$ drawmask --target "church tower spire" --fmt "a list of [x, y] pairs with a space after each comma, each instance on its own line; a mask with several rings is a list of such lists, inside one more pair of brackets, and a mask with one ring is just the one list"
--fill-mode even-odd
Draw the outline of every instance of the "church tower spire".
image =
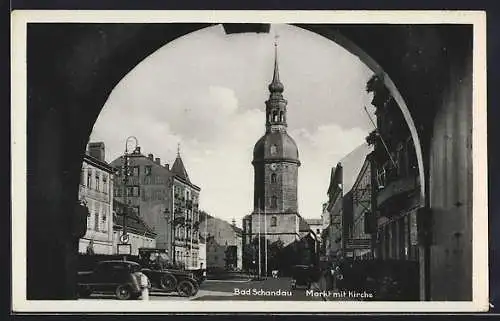
[[271, 94], [276, 93], [281, 93], [284, 91], [284, 87], [279, 78], [279, 71], [278, 56], [277, 47], [277, 43], [276, 41], [274, 45], [275, 49], [275, 54], [274, 69], [273, 78], [271, 84], [269, 84], [269, 90]]
[[266, 102], [266, 132], [272, 132], [276, 131], [285, 132], [287, 127], [286, 118], [286, 112], [287, 100], [283, 98], [284, 85], [281, 83], [279, 75], [278, 52], [278, 45], [276, 40], [274, 46], [275, 51], [274, 68], [273, 77], [271, 82], [268, 87], [270, 93], [270, 97]]

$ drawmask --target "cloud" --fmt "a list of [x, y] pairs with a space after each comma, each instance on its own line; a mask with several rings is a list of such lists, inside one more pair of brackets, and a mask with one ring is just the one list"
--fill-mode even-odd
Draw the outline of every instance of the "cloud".
[[306, 217], [317, 217], [319, 212], [321, 212], [321, 204], [326, 201], [326, 194], [329, 184], [330, 174], [331, 168], [335, 166], [344, 156], [348, 154], [356, 147], [363, 143], [366, 135], [366, 131], [359, 128], [354, 128], [346, 130], [334, 123], [319, 126], [315, 131], [311, 132], [304, 128], [294, 130], [290, 133], [295, 139], [298, 145], [301, 162], [301, 166], [299, 170], [299, 208], [302, 215]]

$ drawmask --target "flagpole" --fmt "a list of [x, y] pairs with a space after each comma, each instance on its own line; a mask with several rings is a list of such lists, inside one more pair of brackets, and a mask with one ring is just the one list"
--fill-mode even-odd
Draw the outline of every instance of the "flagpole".
[[267, 235], [267, 223], [266, 210], [264, 206], [264, 233], [265, 237], [264, 241], [265, 249], [265, 278], [267, 278], [268, 274], [268, 254]]
[[258, 258], [259, 267], [258, 265], [259, 279], [261, 276], [261, 222], [260, 204], [260, 200], [259, 198], [258, 207], [258, 221], [259, 225], [258, 236], [258, 249], [259, 259]]

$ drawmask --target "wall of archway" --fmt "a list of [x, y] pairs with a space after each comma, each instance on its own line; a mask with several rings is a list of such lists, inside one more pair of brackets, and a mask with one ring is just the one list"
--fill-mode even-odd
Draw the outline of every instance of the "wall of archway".
[[[28, 227], [28, 266], [37, 266], [27, 271], [28, 298], [37, 299], [73, 298], [75, 294], [74, 282], [75, 278], [74, 257], [69, 239], [70, 214], [76, 199], [82, 155], [93, 126], [105, 101], [118, 82], [142, 60], [165, 44], [183, 35], [209, 26], [209, 24], [128, 24], [58, 24], [28, 25], [28, 180]], [[467, 112], [456, 113], [452, 106], [456, 100], [445, 98], [464, 93], [461, 102], [464, 109], [471, 108], [472, 102], [467, 100], [466, 93], [473, 91], [467, 80], [457, 87], [456, 82], [468, 71], [463, 69], [472, 58], [470, 40], [467, 36], [467, 27], [339, 25], [297, 25], [335, 41], [354, 53], [374, 71], [385, 70], [385, 81], [400, 105], [416, 142], [420, 142], [419, 169], [425, 182], [421, 193], [426, 205], [432, 209], [433, 186], [446, 186], [452, 178], [438, 176], [444, 166], [455, 168], [453, 182], [462, 187], [470, 180], [470, 163], [448, 164], [432, 163], [432, 171], [429, 165], [431, 160], [467, 155], [468, 150], [461, 145], [462, 140], [454, 140], [451, 149], [442, 149], [444, 142], [438, 139], [439, 131], [444, 125], [448, 134], [461, 135], [463, 127], [443, 124], [467, 124]], [[450, 258], [449, 262], [433, 261], [430, 265], [433, 288], [431, 298], [468, 298], [470, 291], [464, 288], [452, 295], [444, 285], [453, 279], [468, 280], [472, 278], [470, 269], [461, 267], [471, 255], [472, 245], [464, 242], [460, 258]], [[466, 236], [472, 230], [470, 212], [466, 210], [455, 216]], [[455, 231], [445, 224], [432, 229], [435, 235], [454, 235]], [[466, 202], [471, 201], [471, 191], [466, 188], [460, 190], [460, 195], [468, 195]], [[448, 203], [442, 219], [447, 221], [452, 213]], [[441, 251], [452, 251], [445, 241]], [[454, 264], [455, 268], [446, 270], [448, 264]]]

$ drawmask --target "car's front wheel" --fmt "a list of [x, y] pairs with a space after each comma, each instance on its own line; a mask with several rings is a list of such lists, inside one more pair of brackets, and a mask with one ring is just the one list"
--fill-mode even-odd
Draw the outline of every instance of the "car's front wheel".
[[197, 289], [193, 283], [187, 280], [184, 280], [180, 282], [177, 288], [179, 294], [184, 297], [188, 297], [196, 295], [197, 291]]
[[162, 290], [167, 291], [174, 291], [176, 288], [177, 284], [177, 280], [173, 275], [169, 274], [166, 274], [162, 276], [160, 280], [160, 286]]
[[128, 300], [132, 298], [132, 292], [129, 286], [127, 285], [119, 285], [116, 289], [115, 293], [118, 299], [123, 300]]

